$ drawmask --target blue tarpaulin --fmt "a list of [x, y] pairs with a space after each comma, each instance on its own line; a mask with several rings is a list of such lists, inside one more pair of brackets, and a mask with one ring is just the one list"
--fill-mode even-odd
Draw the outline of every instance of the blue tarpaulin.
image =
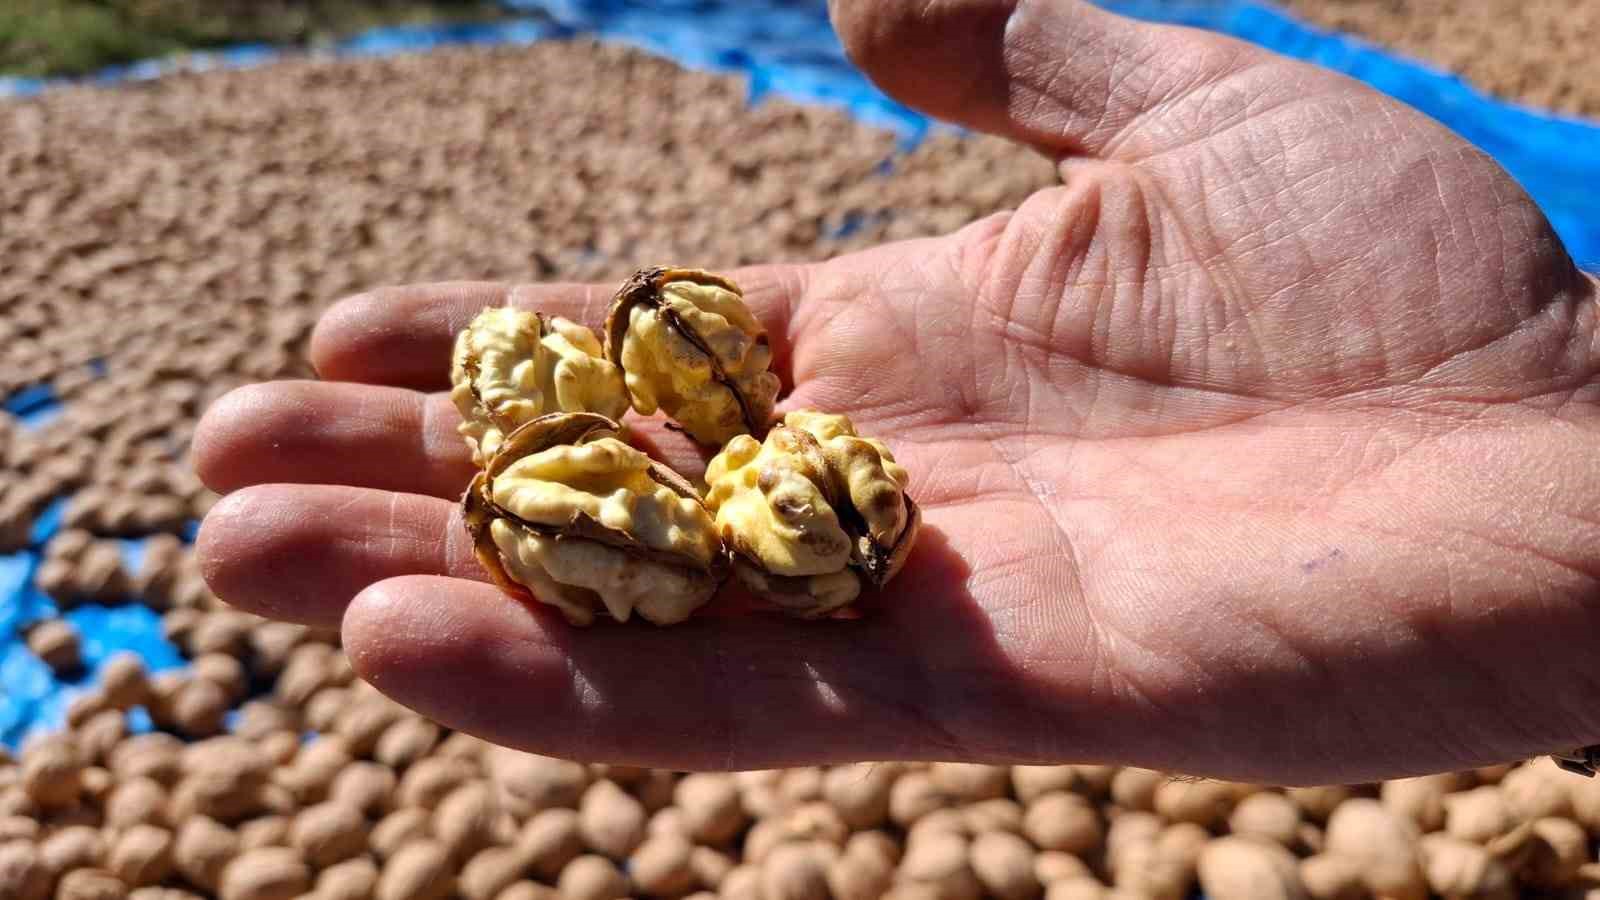
[[[84, 604], [62, 613], [55, 602], [33, 586], [34, 574], [43, 561], [42, 548], [60, 529], [69, 499], [58, 495], [35, 515], [28, 537], [28, 548], [0, 556], [0, 746], [16, 747], [31, 730], [59, 728], [73, 699], [91, 689], [105, 660], [120, 651], [138, 653], [149, 671], [158, 672], [181, 666], [184, 662], [177, 649], [163, 637], [159, 614], [138, 604]], [[28, 628], [41, 620], [60, 616], [73, 625], [80, 635], [79, 654], [82, 664], [76, 671], [57, 674], [25, 647]], [[0, 407], [32, 428], [61, 412], [62, 405], [47, 384], [15, 392]], [[124, 568], [130, 573], [139, 574], [144, 563], [144, 539], [119, 540]], [[148, 715], [132, 714], [128, 724], [135, 730], [149, 727]], [[106, 374], [105, 362], [97, 359], [89, 364], [97, 377]], [[192, 542], [196, 530], [191, 523], [183, 538]]]
[[[927, 118], [887, 98], [849, 64], [828, 24], [824, 0], [507, 0], [527, 18], [493, 24], [376, 29], [339, 44], [332, 52], [346, 57], [417, 51], [445, 44], [500, 44], [588, 36], [630, 44], [696, 68], [744, 74], [754, 101], [769, 94], [844, 107], [860, 120], [895, 130], [910, 147], [931, 127]], [[1353, 39], [1312, 28], [1270, 7], [1244, 0], [1104, 0], [1101, 5], [1128, 16], [1212, 29], [1350, 75], [1427, 113], [1494, 157], [1539, 203], [1580, 263], [1600, 268], [1600, 126], [1544, 114], [1491, 98], [1457, 78]], [[51, 601], [30, 587], [41, 545], [58, 526], [64, 500], [58, 500], [35, 523], [32, 549], [0, 557], [0, 744], [14, 745], [30, 728], [59, 726], [66, 702], [93, 682], [95, 668], [117, 648], [138, 651], [153, 671], [182, 664], [175, 648], [161, 638], [158, 616], [142, 607], [80, 607], [66, 616], [82, 631], [86, 672], [62, 681], [24, 648], [26, 625], [55, 611]], [[102, 83], [156, 77], [174, 68], [243, 67], [276, 59], [281, 49], [254, 45], [116, 68], [79, 81]], [[47, 386], [37, 386], [4, 399], [4, 410], [35, 427], [60, 409]], [[0, 94], [31, 94], [61, 82], [0, 78]], [[129, 544], [130, 564], [137, 567], [138, 544]]]
[[142, 605], [82, 605], [65, 612], [64, 618], [80, 632], [81, 669], [58, 676], [26, 648], [24, 637], [28, 626], [42, 619], [59, 615], [54, 602], [29, 585], [40, 555], [32, 550], [0, 556], [0, 590], [7, 599], [0, 603], [0, 745], [16, 746], [33, 728], [58, 728], [64, 721], [66, 707], [73, 699], [92, 688], [105, 661], [119, 651], [131, 651], [139, 655], [152, 673], [167, 670], [184, 664], [176, 648], [162, 637], [160, 615]]

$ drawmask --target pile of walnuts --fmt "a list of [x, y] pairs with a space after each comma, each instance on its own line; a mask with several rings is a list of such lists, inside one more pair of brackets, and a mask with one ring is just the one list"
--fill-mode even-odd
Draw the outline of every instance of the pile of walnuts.
[[[809, 619], [841, 614], [867, 586], [880, 589], [901, 569], [914, 543], [921, 516], [905, 491], [908, 475], [881, 441], [860, 437], [846, 416], [796, 410], [771, 423], [780, 382], [773, 372], [767, 334], [732, 281], [705, 271], [658, 267], [638, 271], [617, 292], [607, 317], [604, 345], [580, 323], [511, 308], [487, 308], [457, 336], [452, 359], [452, 399], [462, 417], [460, 430], [480, 470], [463, 497], [464, 519], [481, 562], [499, 586], [555, 606], [575, 625], [588, 625], [601, 613], [623, 622], [635, 614], [659, 626], [682, 622], [712, 599], [731, 571], [754, 592], [789, 614]], [[693, 441], [722, 448], [706, 467], [705, 491], [625, 441], [620, 417], [629, 407], [646, 416], [660, 410]]]
[[1600, 880], [1590, 841], [1600, 830], [1600, 780], [1572, 777], [1547, 760], [1365, 785], [1278, 789], [1238, 783], [1173, 779], [1151, 770], [1091, 765], [1027, 766], [887, 762], [732, 773], [684, 773], [565, 761], [497, 747], [426, 721], [353, 677], [334, 647], [311, 640], [290, 651], [273, 693], [229, 734], [187, 743], [168, 733], [129, 734], [124, 709], [150, 703], [161, 687], [127, 656], [61, 732], [28, 740], [15, 760], [0, 751], [0, 896], [9, 900], [555, 900], [716, 900], [1186, 900], [1198, 888], [1211, 900], [1400, 900], [1595, 896]]

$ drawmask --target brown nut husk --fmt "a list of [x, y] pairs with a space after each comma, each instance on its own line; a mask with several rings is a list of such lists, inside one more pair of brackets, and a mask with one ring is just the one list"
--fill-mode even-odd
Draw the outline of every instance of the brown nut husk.
[[858, 436], [847, 416], [794, 410], [760, 442], [747, 435], [736, 436], [707, 466], [707, 503], [742, 581], [789, 613], [804, 618], [821, 618], [852, 604], [864, 585], [880, 589], [897, 574], [911, 551], [921, 521], [918, 507], [904, 491], [909, 476], [882, 442]]
[[604, 356], [600, 342], [590, 329], [560, 317], [546, 318], [539, 314], [508, 307], [486, 308], [456, 337], [452, 357], [450, 398], [463, 419], [458, 428], [479, 466], [485, 466], [508, 434], [539, 416], [556, 412], [592, 412], [618, 420], [630, 406], [620, 369]]
[[698, 443], [720, 446], [739, 434], [764, 434], [781, 384], [770, 370], [771, 352], [766, 331], [744, 303], [740, 288], [724, 277], [696, 269], [654, 267], [637, 271], [616, 293], [606, 321], [605, 356], [621, 370], [633, 408], [647, 416], [661, 409]]
[[725, 572], [724, 552], [712, 520], [696, 490], [682, 478], [617, 437], [622, 427], [615, 421], [593, 413], [556, 413], [535, 419], [508, 435], [486, 468], [475, 477], [463, 500], [464, 518], [480, 561], [500, 587], [558, 607], [573, 625], [589, 625], [600, 612], [624, 622], [635, 612], [655, 625], [682, 622], [712, 598]]

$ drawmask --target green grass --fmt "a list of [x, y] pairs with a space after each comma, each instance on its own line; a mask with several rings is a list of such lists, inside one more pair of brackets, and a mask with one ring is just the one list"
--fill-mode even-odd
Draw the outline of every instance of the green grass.
[[182, 51], [246, 42], [310, 45], [346, 36], [377, 25], [492, 21], [509, 15], [495, 0], [0, 0], [0, 74], [38, 77], [83, 74], [108, 66]]

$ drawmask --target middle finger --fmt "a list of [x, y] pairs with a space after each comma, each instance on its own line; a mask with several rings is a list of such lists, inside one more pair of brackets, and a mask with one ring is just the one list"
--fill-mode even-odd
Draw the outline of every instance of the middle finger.
[[[246, 386], [227, 394], [207, 411], [195, 434], [192, 457], [196, 472], [208, 487], [223, 494], [258, 484], [331, 484], [459, 499], [475, 472], [468, 447], [457, 431], [460, 416], [446, 393], [424, 393], [402, 388], [317, 381], [275, 381]], [[626, 440], [688, 477], [699, 477], [713, 448], [697, 447], [686, 437], [667, 429], [665, 419], [628, 416]]]
[[308, 381], [276, 381], [245, 386], [226, 395], [208, 409], [195, 433], [192, 464], [206, 486], [223, 494], [251, 485], [271, 483], [337, 484], [452, 498], [459, 497], [474, 473], [469, 450], [455, 429], [460, 420], [446, 394], [428, 394], [401, 388]]
[[267, 617], [327, 627], [338, 625], [351, 598], [373, 583], [405, 575], [441, 575], [484, 582], [489, 577], [476, 560], [457, 505], [439, 498], [336, 485], [263, 484], [240, 490], [218, 502], [203, 522], [195, 548], [204, 578], [217, 596], [235, 607]]

